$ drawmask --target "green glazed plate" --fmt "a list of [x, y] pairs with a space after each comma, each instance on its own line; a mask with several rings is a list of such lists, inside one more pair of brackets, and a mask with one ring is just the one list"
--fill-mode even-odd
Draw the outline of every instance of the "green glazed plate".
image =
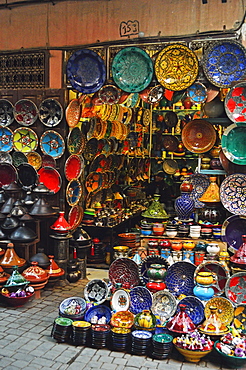
[[235, 123], [227, 127], [227, 128], [222, 136], [221, 142], [222, 148], [223, 151], [228, 160], [236, 164], [242, 165], [246, 165], [246, 125], [241, 123]]
[[72, 325], [73, 322], [74, 321], [68, 318], [59, 317], [55, 319], [55, 323], [62, 326], [68, 326]]
[[132, 93], [139, 92], [145, 89], [150, 83], [152, 79], [154, 70], [152, 61], [148, 54], [143, 50], [137, 47], [126, 47], [118, 52], [115, 56], [112, 63], [112, 75], [115, 82], [123, 91]]

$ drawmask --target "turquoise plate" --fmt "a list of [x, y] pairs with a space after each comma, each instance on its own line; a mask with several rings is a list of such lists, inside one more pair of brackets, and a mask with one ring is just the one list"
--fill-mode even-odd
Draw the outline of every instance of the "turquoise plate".
[[236, 164], [242, 165], [246, 165], [246, 125], [242, 123], [235, 123], [226, 128], [222, 136], [221, 143], [223, 152], [229, 161], [230, 161]]
[[13, 132], [8, 128], [1, 126], [0, 127], [0, 151], [5, 152], [10, 152], [13, 148]]
[[152, 79], [153, 75], [153, 64], [151, 59], [147, 53], [143, 50], [137, 47], [126, 47], [118, 52], [114, 58], [112, 64], [112, 75], [114, 80], [118, 87], [124, 91], [132, 93], [141, 91], [145, 89], [150, 83]]
[[47, 154], [51, 156], [56, 159], [61, 157], [63, 154], [65, 150], [65, 143], [63, 138], [58, 132], [51, 130], [46, 130], [41, 137], [40, 142], [40, 147], [43, 154]]

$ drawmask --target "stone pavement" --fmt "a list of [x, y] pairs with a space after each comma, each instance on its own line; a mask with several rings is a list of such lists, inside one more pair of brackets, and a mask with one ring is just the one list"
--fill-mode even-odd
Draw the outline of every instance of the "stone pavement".
[[[87, 278], [76, 283], [71, 284], [66, 281], [60, 281], [53, 286], [48, 286], [41, 292], [41, 299], [36, 299], [32, 298], [26, 305], [16, 308], [7, 307], [2, 303], [0, 303], [0, 369], [9, 370], [14, 370], [23, 369], [27, 370], [50, 369], [68, 370], [97, 369], [116, 370], [157, 369], [180, 370], [202, 369], [204, 370], [223, 369], [213, 353], [204, 359], [197, 365], [192, 363], [182, 362], [183, 358], [175, 349], [168, 359], [162, 360], [155, 360], [149, 357], [132, 355], [128, 353], [118, 352], [112, 351], [108, 349], [96, 349], [88, 347], [78, 346], [77, 347], [66, 343], [57, 343], [51, 336], [51, 331], [54, 320], [58, 315], [60, 301], [68, 297], [75, 296], [83, 296], [83, 290], [88, 280]], [[90, 280], [95, 277], [89, 276]]]

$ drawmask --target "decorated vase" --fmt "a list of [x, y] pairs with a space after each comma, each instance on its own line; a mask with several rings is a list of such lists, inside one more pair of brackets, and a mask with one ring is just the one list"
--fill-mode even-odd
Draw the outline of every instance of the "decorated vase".
[[158, 264], [151, 264], [147, 271], [147, 274], [150, 279], [150, 280], [155, 281], [163, 281], [164, 278], [166, 273], [166, 267], [165, 269], [164, 265]]
[[176, 198], [174, 206], [175, 206], [175, 210], [180, 220], [186, 220], [190, 219], [190, 217], [194, 209], [194, 201], [189, 195], [192, 190], [192, 185], [189, 181], [185, 181], [180, 185], [181, 195], [177, 198]]

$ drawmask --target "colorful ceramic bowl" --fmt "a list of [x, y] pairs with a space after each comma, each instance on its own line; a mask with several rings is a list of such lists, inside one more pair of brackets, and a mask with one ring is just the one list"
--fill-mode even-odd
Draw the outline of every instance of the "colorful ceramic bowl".
[[245, 370], [246, 362], [246, 357], [241, 357], [231, 356], [224, 353], [219, 350], [216, 345], [220, 341], [217, 341], [214, 343], [214, 347], [219, 357], [222, 361], [223, 365], [227, 368], [230, 368], [234, 369], [239, 368], [244, 368]]
[[194, 350], [185, 349], [181, 348], [176, 345], [177, 339], [178, 338], [174, 338], [173, 342], [176, 349], [184, 356], [187, 361], [196, 363], [197, 362], [198, 362], [205, 356], [210, 353], [213, 349], [212, 347], [211, 349], [206, 351]]

